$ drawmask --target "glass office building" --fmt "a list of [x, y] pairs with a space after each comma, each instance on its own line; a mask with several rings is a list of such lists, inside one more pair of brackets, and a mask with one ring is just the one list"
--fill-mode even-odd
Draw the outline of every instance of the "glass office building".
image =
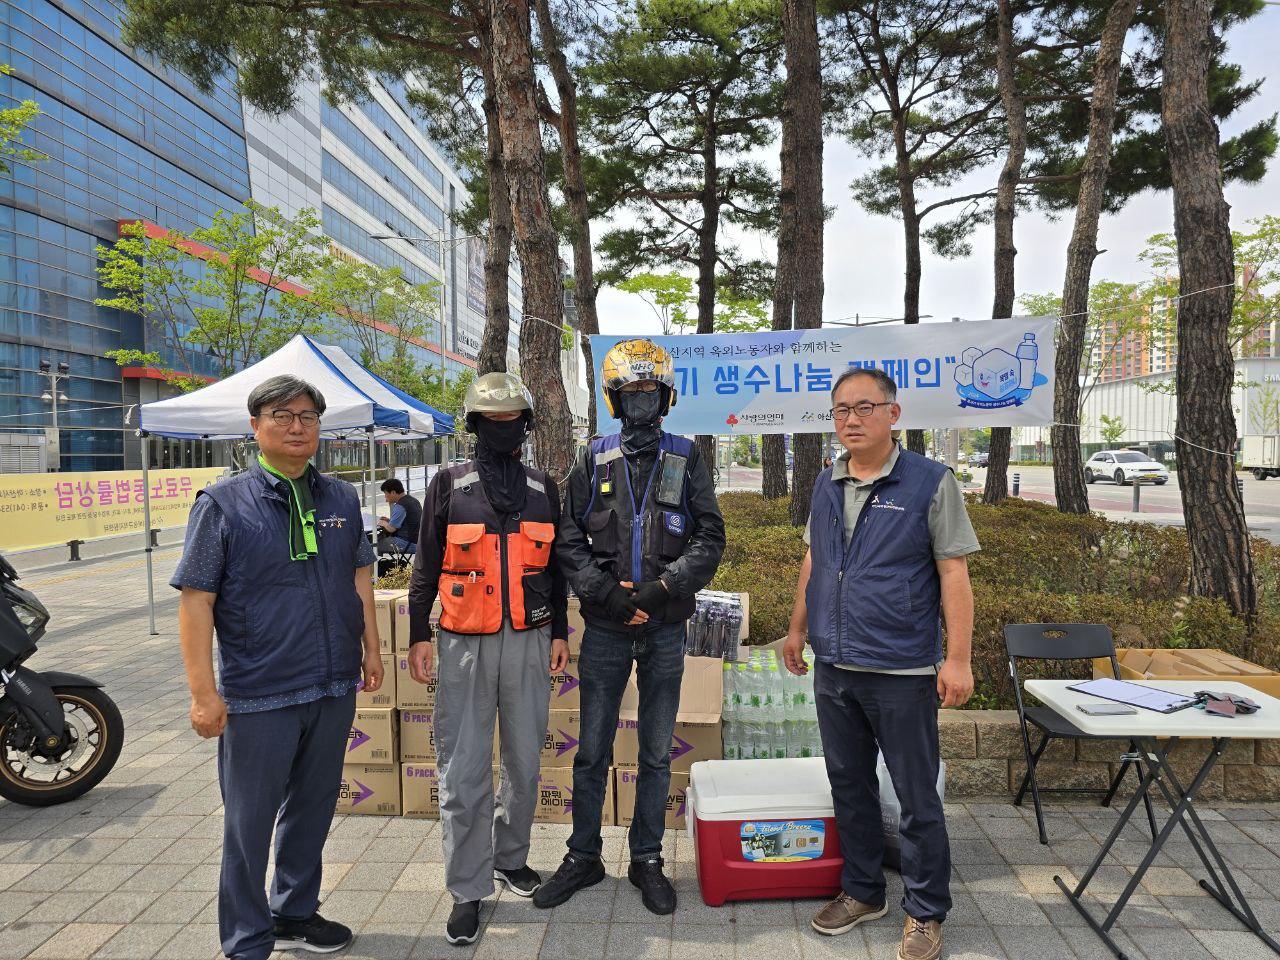
[[68, 364], [69, 378], [60, 384], [58, 457], [48, 450], [49, 466], [73, 471], [119, 469], [125, 465], [125, 410], [149, 392], [136, 377], [126, 377], [103, 353], [124, 347], [169, 352], [140, 317], [93, 304], [106, 294], [97, 282], [95, 247], [116, 241], [120, 220], [140, 220], [187, 231], [208, 224], [216, 210], [236, 210], [250, 194], [243, 114], [233, 77], [222, 77], [210, 95], [201, 94], [187, 78], [120, 43], [120, 9], [108, 0], [0, 0], [0, 61], [13, 69], [0, 79], [0, 96], [7, 107], [29, 98], [42, 110], [23, 140], [46, 157], [38, 162], [12, 161], [10, 172], [0, 176], [0, 437], [52, 427], [52, 404], [42, 399], [51, 383], [40, 371], [40, 361]]

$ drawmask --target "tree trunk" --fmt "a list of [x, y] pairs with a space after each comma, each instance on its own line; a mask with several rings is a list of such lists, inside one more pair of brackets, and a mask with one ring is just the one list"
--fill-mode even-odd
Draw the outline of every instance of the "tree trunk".
[[594, 276], [590, 222], [579, 135], [576, 84], [570, 71], [551, 14], [549, 0], [534, 0], [542, 46], [556, 86], [559, 100], [559, 132], [562, 149], [566, 199], [572, 220], [570, 229], [574, 266], [573, 298], [577, 312], [589, 403], [588, 417], [589, 431], [594, 433], [596, 418], [596, 387], [594, 361], [589, 336], [600, 333], [596, 306], [598, 289]]
[[537, 100], [528, 0], [490, 0], [493, 46], [493, 64], [505, 170], [511, 197], [511, 212], [522, 269], [525, 314], [520, 331], [521, 376], [527, 383], [536, 384], [538, 398], [535, 440], [535, 461], [558, 481], [569, 472], [573, 451], [570, 416], [560, 360], [562, 329], [562, 293], [556, 232], [552, 221]]
[[[796, 152], [795, 132], [789, 95], [784, 100], [781, 117], [780, 180], [780, 207], [771, 328], [776, 331], [791, 329], [793, 324], [795, 262], [797, 253], [795, 231], [795, 174]], [[762, 437], [761, 449], [762, 469], [762, 491], [765, 499], [777, 499], [787, 496], [788, 489], [785, 434], [767, 434]]]
[[[905, 124], [895, 115], [895, 140], [900, 198], [900, 206], [903, 219], [905, 246], [904, 323], [910, 325], [919, 324], [919, 306], [921, 278], [920, 221], [905, 140]], [[921, 455], [926, 454], [924, 431], [919, 429], [908, 429], [906, 433], [906, 446], [908, 450]], [[898, 384], [902, 389], [906, 384]]]
[[[999, 178], [994, 213], [995, 241], [995, 285], [992, 318], [1011, 318], [1015, 299], [1015, 267], [1014, 222], [1016, 214], [1016, 192], [1026, 152], [1026, 103], [1017, 86], [1015, 40], [1011, 0], [999, 0], [997, 61], [1000, 92], [1006, 117], [1008, 150]], [[987, 476], [983, 496], [983, 503], [997, 504], [1007, 497], [1007, 474], [1012, 431], [1007, 427], [992, 427]]]
[[509, 294], [509, 270], [512, 242], [512, 217], [510, 195], [503, 160], [503, 146], [493, 66], [492, 38], [483, 31], [480, 44], [485, 93], [483, 107], [486, 123], [486, 147], [485, 162], [488, 181], [488, 233], [484, 268], [486, 320], [477, 361], [477, 374], [506, 371], [510, 321]]
[[[823, 131], [821, 71], [815, 0], [784, 0], [782, 14], [787, 74], [787, 91], [795, 137], [795, 244], [797, 268], [802, 255], [804, 268], [794, 270], [794, 324], [797, 329], [821, 328], [824, 290], [823, 274], [825, 209], [823, 203]], [[808, 518], [813, 484], [822, 468], [822, 434], [798, 434], [793, 439], [794, 467], [790, 514], [793, 525], [804, 525]]]
[[1111, 155], [1119, 74], [1125, 39], [1139, 0], [1117, 0], [1107, 15], [1094, 68], [1088, 139], [1072, 236], [1069, 244], [1055, 366], [1054, 424], [1051, 435], [1054, 458], [1054, 483], [1058, 511], [1083, 515], [1089, 512], [1088, 491], [1084, 482], [1080, 440], [1081, 389], [1080, 374], [1088, 322], [1087, 314], [1092, 264], [1097, 255], [1097, 234]]
[[1256, 611], [1257, 595], [1244, 509], [1235, 487], [1234, 452], [1237, 434], [1231, 403], [1235, 367], [1228, 334], [1234, 295], [1234, 267], [1228, 207], [1222, 191], [1218, 130], [1208, 105], [1208, 70], [1213, 48], [1210, 0], [1167, 0], [1162, 113], [1174, 194], [1174, 222], [1179, 264], [1180, 301], [1178, 305], [1177, 428], [1175, 443], [1180, 486], [1191, 556], [1191, 593], [1222, 598], [1233, 612], [1252, 623]]
[[[696, 334], [713, 333], [716, 296], [716, 269], [719, 213], [717, 132], [716, 121], [717, 97], [713, 94], [706, 105], [702, 147], [703, 175], [701, 202], [703, 218], [698, 231], [699, 244], [698, 257], [698, 309]], [[696, 441], [707, 464], [715, 464], [716, 438], [710, 435], [697, 435]]]

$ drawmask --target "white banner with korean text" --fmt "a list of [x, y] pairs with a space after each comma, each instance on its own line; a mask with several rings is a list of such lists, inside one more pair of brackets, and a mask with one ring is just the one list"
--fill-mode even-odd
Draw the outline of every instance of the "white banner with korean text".
[[[673, 354], [677, 403], [663, 422], [663, 429], [676, 434], [743, 434], [832, 432], [830, 389], [835, 379], [850, 366], [883, 370], [896, 382], [902, 411], [899, 428], [965, 428], [1048, 425], [1053, 421], [1054, 317], [1038, 317], [904, 326], [756, 332], [752, 333], [656, 336], [650, 338]], [[602, 335], [590, 338], [597, 364], [614, 344], [633, 337]], [[601, 396], [597, 432], [614, 431]]]

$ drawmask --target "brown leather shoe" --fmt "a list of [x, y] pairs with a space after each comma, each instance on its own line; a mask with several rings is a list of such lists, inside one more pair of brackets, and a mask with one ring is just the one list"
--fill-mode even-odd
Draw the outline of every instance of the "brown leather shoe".
[[904, 931], [898, 952], [898, 960], [938, 960], [941, 954], [941, 924], [937, 921], [923, 921], [907, 916], [904, 926]]
[[843, 934], [864, 922], [881, 918], [887, 914], [887, 902], [878, 906], [862, 903], [842, 892], [814, 916], [811, 922], [813, 929], [821, 934], [832, 936]]

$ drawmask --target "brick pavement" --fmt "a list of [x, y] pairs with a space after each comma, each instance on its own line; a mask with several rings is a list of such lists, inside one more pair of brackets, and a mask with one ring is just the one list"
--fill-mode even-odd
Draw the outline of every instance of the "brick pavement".
[[[42, 960], [217, 957], [215, 896], [221, 819], [213, 743], [199, 740], [186, 725], [187, 701], [176, 637], [175, 597], [164, 583], [178, 556], [169, 548], [156, 554], [159, 637], [148, 637], [141, 557], [120, 557], [31, 571], [25, 581], [55, 613], [55, 625], [32, 666], [76, 670], [101, 679], [122, 707], [128, 732], [119, 765], [102, 785], [76, 803], [40, 810], [0, 802], [0, 958]], [[807, 924], [817, 902], [774, 901], [707, 908], [698, 894], [688, 839], [671, 832], [667, 849], [682, 904], [673, 919], [646, 913], [625, 877], [624, 830], [607, 827], [608, 880], [548, 914], [509, 894], [485, 903], [483, 937], [474, 948], [450, 948], [441, 935], [449, 901], [443, 894], [438, 823], [354, 816], [336, 818], [327, 849], [323, 913], [354, 926], [359, 939], [342, 957], [393, 960], [446, 958], [586, 960], [605, 957], [746, 960], [891, 959], [900, 929], [900, 882], [890, 873], [890, 916], [837, 939], [818, 937]], [[1110, 956], [1053, 886], [1052, 874], [1087, 864], [1116, 814], [1090, 806], [1054, 806], [1048, 816], [1052, 845], [1039, 846], [1029, 814], [997, 798], [948, 806], [954, 858], [954, 910], [945, 928], [947, 955], [955, 960], [1026, 960]], [[1170, 845], [1121, 920], [1122, 938], [1134, 958], [1251, 960], [1273, 955], [1197, 886], [1192, 849], [1184, 842]], [[1280, 806], [1202, 810], [1264, 925], [1280, 931]], [[1096, 880], [1099, 895], [1113, 895], [1146, 849], [1137, 828]], [[549, 872], [562, 856], [567, 826], [536, 825], [530, 864]]]

